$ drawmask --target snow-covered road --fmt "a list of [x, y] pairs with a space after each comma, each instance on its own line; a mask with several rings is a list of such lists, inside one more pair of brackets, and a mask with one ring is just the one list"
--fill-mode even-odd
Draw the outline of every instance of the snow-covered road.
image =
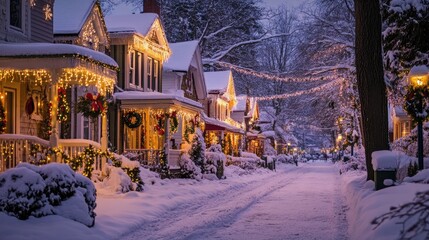
[[332, 164], [326, 163], [310, 163], [298, 167], [278, 170], [277, 174], [268, 176], [265, 178], [229, 186], [215, 195], [197, 198], [161, 216], [157, 220], [145, 223], [136, 231], [122, 237], [121, 239], [254, 239], [347, 239], [347, 225], [346, 216], [344, 212], [345, 206], [340, 190], [340, 184], [338, 172]]

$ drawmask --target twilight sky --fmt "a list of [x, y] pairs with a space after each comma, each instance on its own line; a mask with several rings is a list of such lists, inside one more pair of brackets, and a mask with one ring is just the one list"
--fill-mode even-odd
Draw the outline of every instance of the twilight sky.
[[[264, 2], [266, 6], [271, 7], [277, 7], [283, 4], [284, 4], [289, 7], [293, 8], [298, 6], [306, 1], [307, 0], [262, 0], [263, 4]], [[115, 15], [131, 13], [133, 12], [132, 7], [124, 4], [121, 4], [117, 6], [110, 14]]]

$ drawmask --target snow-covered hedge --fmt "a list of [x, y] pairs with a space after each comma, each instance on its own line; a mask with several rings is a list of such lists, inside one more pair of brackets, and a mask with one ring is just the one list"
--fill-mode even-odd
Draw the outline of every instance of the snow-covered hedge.
[[290, 164], [295, 164], [294, 159], [293, 161], [293, 156], [284, 154], [281, 154], [277, 155], [276, 159], [278, 162]]
[[262, 160], [256, 155], [252, 153], [244, 152], [241, 153], [242, 157], [239, 157], [227, 156], [227, 164], [229, 165], [233, 165], [238, 166], [243, 169], [249, 170], [253, 170], [257, 168], [260, 165]]
[[179, 158], [179, 164], [181, 173], [181, 177], [186, 178], [191, 178], [199, 180], [202, 178], [201, 168], [199, 167], [193, 162], [188, 154], [184, 152], [184, 153], [181, 154]]
[[346, 156], [347, 161], [340, 161], [336, 162], [337, 165], [339, 169], [340, 174], [350, 171], [366, 171], [366, 164], [364, 151], [363, 150], [361, 151], [357, 151], [354, 156]]
[[[398, 139], [391, 144], [392, 151], [393, 150], [400, 151], [405, 153], [409, 156], [417, 156], [417, 128], [414, 128], [409, 135], [406, 136]], [[425, 156], [429, 156], [429, 122], [427, 122], [423, 124], [423, 151]]]
[[[96, 191], [92, 182], [87, 178], [75, 172], [66, 164], [51, 163], [40, 167], [24, 163], [21, 163], [15, 168], [10, 169], [0, 174], [0, 211], [24, 220], [31, 216], [38, 217], [49, 215], [59, 215], [82, 223], [90, 227], [94, 225], [96, 215], [94, 211], [96, 204]], [[77, 205], [80, 209], [75, 209]]]

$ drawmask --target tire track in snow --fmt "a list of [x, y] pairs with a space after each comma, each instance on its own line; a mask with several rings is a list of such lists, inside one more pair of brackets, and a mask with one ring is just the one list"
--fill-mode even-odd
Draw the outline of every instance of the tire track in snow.
[[[220, 227], [227, 227], [231, 224], [244, 212], [261, 199], [275, 191], [297, 180], [304, 175], [304, 171], [301, 167], [279, 172], [266, 178], [232, 186], [216, 194], [215, 196], [211, 195], [197, 199], [162, 215], [157, 221], [143, 223], [140, 227], [140, 229], [125, 236], [121, 239], [182, 239], [198, 238], [201, 231], [205, 232], [214, 230]], [[286, 182], [284, 174], [288, 175]]]

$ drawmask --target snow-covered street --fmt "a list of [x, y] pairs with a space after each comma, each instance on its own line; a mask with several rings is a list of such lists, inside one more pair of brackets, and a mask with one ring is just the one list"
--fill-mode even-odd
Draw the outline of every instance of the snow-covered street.
[[223, 183], [231, 185], [216, 193], [196, 198], [160, 216], [155, 221], [145, 221], [137, 230], [126, 235], [122, 239], [347, 239], [347, 223], [344, 211], [345, 207], [340, 190], [339, 174], [331, 163], [317, 162], [302, 165], [296, 168], [280, 168], [276, 174], [238, 184], [233, 184], [227, 180]]

